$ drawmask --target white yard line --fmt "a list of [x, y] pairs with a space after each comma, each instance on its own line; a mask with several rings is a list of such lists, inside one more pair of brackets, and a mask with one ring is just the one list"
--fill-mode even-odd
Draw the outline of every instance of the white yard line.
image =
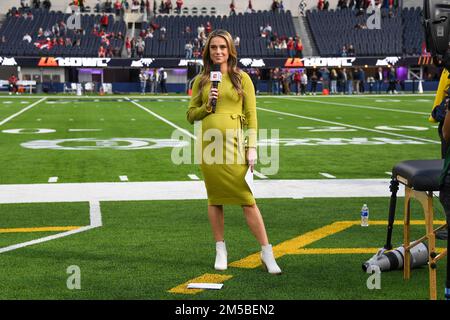
[[319, 174], [327, 178], [333, 179], [337, 178], [336, 177], [328, 173], [325, 173], [319, 172]]
[[315, 121], [330, 124], [341, 126], [345, 126], [351, 128], [359, 129], [360, 130], [381, 133], [385, 135], [389, 135], [399, 137], [417, 140], [419, 141], [432, 143], [437, 144], [441, 144], [441, 141], [432, 140], [416, 137], [400, 134], [374, 129], [366, 128], [363, 127], [336, 122], [310, 117], [302, 116], [295, 114], [284, 112], [278, 111], [257, 107], [258, 110], [279, 114], [295, 117], [303, 119]]
[[196, 137], [191, 133], [185, 129], [182, 128], [172, 122], [161, 116], [150, 110], [138, 103], [126, 97], [124, 97], [124, 99], [132, 103], [143, 110], [149, 113], [160, 120], [171, 126], [176, 129], [177, 129], [190, 137], [195, 140], [196, 140]]
[[383, 111], [387, 111], [403, 113], [414, 114], [426, 115], [430, 115], [430, 113], [424, 112], [420, 112], [407, 110], [395, 109], [376, 107], [374, 106], [356, 105], [351, 104], [325, 101], [320, 101], [309, 99], [296, 99], [289, 97], [282, 97], [285, 99], [296, 101], [303, 101], [322, 104], [331, 105], [341, 106], [353, 108], [368, 109], [378, 110]]
[[[25, 203], [83, 202], [118, 201], [180, 200], [207, 199], [206, 187], [203, 181], [159, 181], [161, 182], [97, 183], [76, 183], [42, 184], [0, 185], [0, 204]], [[314, 198], [331, 197], [390, 197], [389, 189], [390, 179], [385, 179], [322, 179], [300, 180], [271, 180], [267, 179], [254, 181], [256, 198], [303, 198], [310, 197]]]
[[45, 242], [61, 238], [75, 234], [87, 231], [102, 226], [102, 220], [100, 207], [100, 203], [97, 201], [90, 201], [90, 225], [88, 226], [81, 227], [77, 229], [71, 230], [66, 232], [58, 233], [53, 235], [40, 238], [22, 243], [11, 245], [6, 247], [0, 248], [0, 254], [18, 249]]
[[56, 183], [58, 181], [58, 177], [50, 177], [48, 181], [50, 183]]
[[194, 174], [188, 174], [188, 177], [192, 180], [200, 180], [198, 176]]
[[32, 108], [41, 102], [47, 99], [46, 97], [43, 98], [35, 102], [28, 106], [16, 113], [1, 121], [0, 122], [0, 126], [4, 124], [18, 116], [23, 113]]
[[128, 177], [126, 176], [119, 176], [120, 181], [126, 182], [129, 181]]

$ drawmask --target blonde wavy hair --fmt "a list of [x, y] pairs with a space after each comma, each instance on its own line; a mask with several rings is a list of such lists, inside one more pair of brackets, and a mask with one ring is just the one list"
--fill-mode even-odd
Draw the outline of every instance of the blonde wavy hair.
[[233, 85], [239, 96], [243, 97], [244, 93], [242, 87], [240, 69], [237, 66], [237, 51], [234, 42], [230, 33], [225, 30], [218, 29], [211, 32], [208, 37], [203, 51], [203, 70], [200, 75], [199, 91], [199, 95], [203, 94], [202, 93], [202, 89], [206, 86], [210, 78], [210, 73], [212, 69], [213, 65], [211, 58], [209, 49], [211, 40], [215, 37], [222, 37], [226, 41], [228, 49], [229, 57], [227, 62], [228, 68], [228, 74]]

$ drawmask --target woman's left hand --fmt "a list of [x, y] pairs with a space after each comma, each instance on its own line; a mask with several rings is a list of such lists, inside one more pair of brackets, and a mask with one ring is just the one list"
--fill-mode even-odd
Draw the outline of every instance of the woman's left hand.
[[256, 148], [252, 147], [247, 149], [247, 161], [250, 167], [251, 171], [252, 173], [253, 171], [255, 163], [256, 165], [257, 156], [257, 152]]

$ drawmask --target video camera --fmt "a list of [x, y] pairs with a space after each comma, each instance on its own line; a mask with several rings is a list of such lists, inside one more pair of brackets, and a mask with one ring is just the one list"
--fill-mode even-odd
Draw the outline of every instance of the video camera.
[[450, 3], [445, 3], [441, 0], [424, 0], [423, 11], [423, 25], [425, 29], [425, 38], [427, 49], [433, 57], [435, 57], [442, 62], [444, 67], [448, 70], [450, 70], [450, 51], [449, 47], [450, 15]]

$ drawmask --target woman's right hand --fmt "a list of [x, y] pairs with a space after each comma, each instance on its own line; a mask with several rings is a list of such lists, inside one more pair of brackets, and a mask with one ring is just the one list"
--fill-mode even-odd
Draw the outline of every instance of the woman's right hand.
[[218, 89], [216, 88], [211, 88], [208, 99], [208, 106], [211, 107], [212, 107], [212, 100], [215, 99], [216, 99], [217, 102], [218, 96]]

